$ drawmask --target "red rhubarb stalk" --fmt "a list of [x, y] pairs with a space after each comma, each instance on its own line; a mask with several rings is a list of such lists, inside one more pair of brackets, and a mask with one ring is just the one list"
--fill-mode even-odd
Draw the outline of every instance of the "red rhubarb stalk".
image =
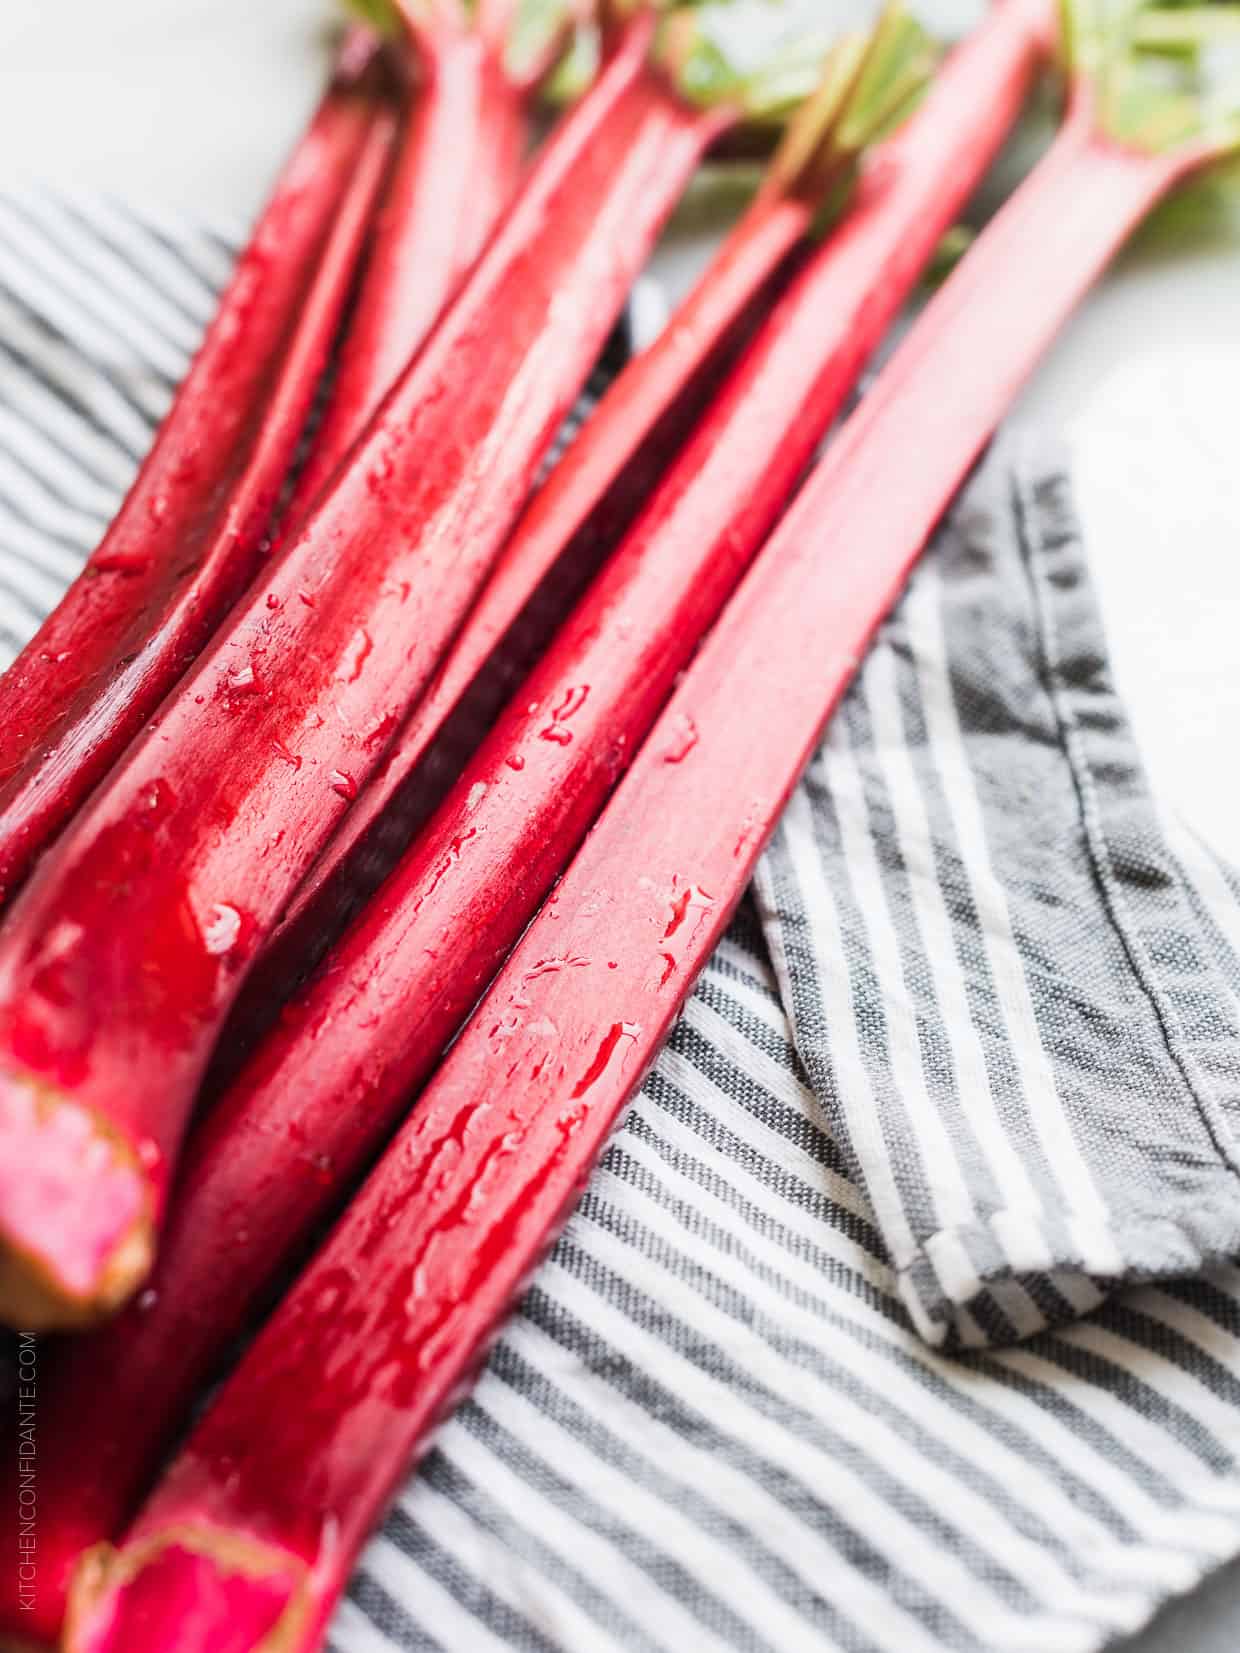
[[[538, 850], [536, 874], [510, 890], [503, 928], [481, 923], [479, 957], [466, 959], [458, 981], [422, 954], [423, 941], [437, 948], [442, 915], [427, 907], [426, 929], [403, 939], [395, 974], [373, 956], [370, 941], [322, 977], [325, 989], [285, 1024], [189, 1143], [149, 1291], [117, 1319], [67, 1350], [40, 1397], [45, 1442], [40, 1468], [40, 1615], [51, 1629], [62, 1609], [69, 1569], [83, 1549], [117, 1531], [198, 1387], [283, 1262], [302, 1245], [404, 1111], [410, 1056], [399, 1047], [400, 1024], [441, 973], [449, 982], [430, 1046], [461, 1018], [476, 975], [510, 939], [573, 844], [548, 805], [574, 794], [570, 817], [577, 835], [611, 775], [607, 764], [590, 759], [590, 716], [611, 726], [611, 737], [635, 743], [746, 558], [759, 544], [871, 344], [904, 294], [1018, 108], [1038, 53], [1038, 32], [1028, 11], [1005, 5], [954, 61], [909, 129], [868, 173], [853, 213], [797, 282], [671, 479], [539, 676], [538, 699], [556, 706], [587, 669], [591, 655], [617, 637], [631, 658], [623, 673], [600, 663], [594, 704], [565, 726], [577, 737], [565, 744], [527, 737], [524, 694], [516, 723], [497, 732], [485, 782], [466, 782], [465, 810], [487, 832], [494, 806], [489, 798], [474, 811], [474, 786], [513, 774], [518, 753], [529, 756], [526, 792], [544, 796], [524, 821], [536, 841], [546, 828], [560, 849]], [[919, 78], [922, 39], [893, 13], [881, 31], [873, 66], [898, 50]], [[815, 159], [827, 159], [841, 120], [829, 121]], [[360, 1084], [352, 1072], [362, 1044], [373, 1083]], [[945, 193], [938, 181], [948, 162], [964, 158]], [[488, 909], [497, 905], [486, 879], [474, 891]], [[415, 899], [385, 895], [381, 907], [413, 907]], [[380, 946], [391, 952], [396, 932], [383, 925]], [[639, 651], [637, 632], [662, 632]]]
[[491, 233], [516, 184], [524, 153], [527, 81], [510, 74], [504, 62], [508, 48], [506, 19], [485, 12], [474, 26], [450, 0], [434, 0], [427, 8], [407, 4], [389, 26], [408, 35], [409, 76], [414, 82], [413, 105], [378, 216], [364, 276], [338, 362], [331, 398], [283, 520], [296, 528], [421, 344]]
[[[657, 431], [663, 454], [685, 434], [710, 387], [707, 366], [720, 355], [750, 307], [806, 238], [834, 186], [844, 186], [864, 129], [834, 130], [831, 143], [822, 143], [822, 127], [851, 67], [843, 58], [795, 123], [756, 198], [662, 334], [622, 371], [573, 443], [570, 461], [557, 467], [531, 502], [436, 678], [354, 809], [350, 811], [303, 886], [274, 940], [275, 953], [250, 985], [277, 992], [322, 937], [374, 886], [375, 843], [384, 834], [393, 803], [411, 784], [431, 749], [563, 557], [567, 561], [585, 524], [597, 542], [607, 536], [597, 517], [646, 441]], [[902, 94], [898, 73], [886, 90], [897, 108]], [[648, 490], [650, 478], [635, 475], [632, 492]], [[595, 543], [590, 552], [595, 559], [608, 547]]]
[[948, 501], [1043, 350], [1136, 223], [1188, 171], [1217, 155], [1223, 140], [1197, 132], [1167, 151], [1141, 147], [1151, 128], [1101, 128], [1092, 111], [1093, 80], [1080, 79], [1075, 110], [1057, 144], [940, 291], [789, 511], [546, 908], [532, 924], [377, 1171], [210, 1408], [116, 1552], [103, 1549], [82, 1565], [70, 1618], [71, 1653], [151, 1653], [173, 1634], [184, 1653], [208, 1653], [221, 1625], [243, 1627], [230, 1647], [316, 1649], [361, 1543], [571, 1207], [625, 1101], [634, 1093], [746, 885], [757, 856], [861, 653]]
[[[622, 772], [696, 645], [760, 544], [855, 378], [1014, 118], [1036, 59], [1039, 34], [1034, 8], [998, 8], [990, 24], [952, 62], [925, 108], [867, 169], [856, 204], [827, 246], [794, 283], [617, 553], [358, 924], [208, 1122], [192, 1162], [214, 1159], [213, 1188], [235, 1178], [233, 1139], [252, 1130], [264, 1142], [287, 1131], [295, 1097], [297, 1138], [344, 1172], [366, 1152], [455, 1031]], [[277, 1220], [280, 1202], [264, 1179], [262, 1196], [250, 1189], [244, 1199]], [[272, 1233], [262, 1251], [279, 1254]]]
[[[399, 800], [416, 787], [423, 820], [434, 800], [434, 784], [425, 770], [429, 754], [463, 712], [473, 728], [486, 727], [574, 594], [614, 547], [718, 385], [747, 319], [810, 231], [834, 180], [842, 184], [851, 162], [843, 134], [828, 149], [838, 177], [830, 179], [804, 150], [806, 132], [822, 132], [822, 97], [803, 111], [752, 205], [662, 333], [645, 352], [628, 363], [574, 441], [571, 462], [557, 467], [530, 502], [492, 575], [430, 687], [302, 886], [249, 982], [230, 1034], [243, 1053], [272, 1012], [386, 875], [411, 827], [400, 819]], [[827, 79], [821, 93], [837, 96], [838, 85]]]
[[703, 153], [735, 111], [692, 108], [649, 55], [655, 19], [643, 11], [591, 90], [554, 131], [521, 193], [435, 332], [404, 374], [306, 524], [247, 594], [108, 780], [40, 864], [0, 935], [0, 1309], [20, 1326], [77, 1324], [115, 1308], [147, 1273], [176, 1155], [205, 1063], [252, 957], [437, 666], [530, 488], [540, 459], [579, 390], [661, 226]]
[[119, 513], [77, 580], [0, 682], [0, 903], [21, 883], [35, 859], [123, 749], [192, 659], [254, 571], [347, 299], [383, 179], [395, 128], [396, 101], [381, 89], [373, 41], [355, 34], [347, 44], [334, 83], [280, 179], [165, 421]]

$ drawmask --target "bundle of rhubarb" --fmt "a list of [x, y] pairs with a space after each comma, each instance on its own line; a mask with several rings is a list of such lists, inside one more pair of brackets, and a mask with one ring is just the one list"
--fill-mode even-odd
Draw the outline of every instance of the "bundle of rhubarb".
[[[40, 1398], [40, 1567], [35, 1601], [0, 1595], [0, 1628], [53, 1640], [84, 1653], [318, 1647], [357, 1551], [564, 1216], [704, 964], [867, 641], [951, 496], [1059, 326], [1134, 226], [1175, 184], [1240, 144], [1236, 109], [1210, 99], [1195, 46], [1218, 21], [1123, 3], [1056, 23], [1044, 0], [1004, 0], [941, 62], [895, 3], [868, 30], [737, 73], [699, 10], [619, 3], [527, 17], [501, 0], [426, 2], [370, 10], [380, 29], [350, 34], [326, 101], [279, 187], [132, 495], [82, 578], [0, 686], [4, 795], [0, 880], [17, 894], [0, 925], [0, 1310], [18, 1328], [96, 1327], [61, 1346]], [[624, 369], [542, 487], [538, 470], [679, 195], [722, 135], [778, 113], [786, 128], [753, 201], [660, 338]], [[1070, 92], [1060, 136], [923, 311], [856, 411], [816, 457], [850, 393], [1058, 49]], [[594, 45], [594, 73], [518, 177], [531, 99], [582, 37]], [[243, 1332], [270, 1316], [171, 1464], [162, 1461]], [[331, 393], [299, 478], [287, 477], [329, 354]], [[270, 1302], [330, 1217], [344, 1214], [275, 1311]], [[254, 1048], [229, 1059], [239, 1002]], [[210, 1061], [228, 1080], [193, 1114]]]
[[[26, 868], [41, 834], [51, 835], [48, 796], [82, 795], [111, 756], [106, 776], [45, 851], [8, 915], [0, 948], [0, 1300], [9, 1316], [33, 1326], [87, 1321], [129, 1296], [149, 1267], [177, 1153], [206, 1060], [254, 956], [428, 684], [527, 496], [544, 452], [579, 391], [662, 224], [712, 141], [745, 112], [743, 84], [690, 102], [679, 85], [701, 80], [695, 18], [675, 8], [662, 18], [644, 6], [606, 23], [598, 78], [555, 128], [445, 312], [384, 393], [366, 318], [373, 302], [405, 318], [408, 280], [423, 276], [417, 250], [396, 247], [414, 204], [408, 186], [378, 228], [378, 242], [347, 341], [324, 439], [348, 448], [265, 567], [235, 567], [245, 541], [237, 491], [211, 465], [205, 501], [177, 500], [180, 531], [214, 520], [220, 554], [200, 563], [166, 527], [173, 503], [142, 477], [123, 515], [143, 517], [125, 554], [110, 542], [16, 668], [14, 696], [54, 702], [47, 736], [16, 705], [6, 725], [39, 735], [3, 800], [14, 868]], [[169, 422], [158, 444], [183, 468], [199, 447], [175, 440]], [[231, 364], [247, 309], [216, 326]], [[447, 112], [471, 132], [493, 93]], [[472, 213], [472, 187], [453, 174], [451, 211]], [[233, 600], [207, 639], [208, 596]], [[82, 680], [74, 724], [66, 723], [65, 683]], [[184, 391], [197, 414], [213, 383]], [[253, 445], [242, 436], [238, 464], [253, 465]]]

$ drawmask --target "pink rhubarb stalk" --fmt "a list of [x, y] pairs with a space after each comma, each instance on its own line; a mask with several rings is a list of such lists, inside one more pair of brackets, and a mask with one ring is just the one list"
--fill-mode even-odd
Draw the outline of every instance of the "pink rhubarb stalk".
[[183, 1653], [208, 1653], [227, 1624], [237, 1649], [316, 1649], [361, 1544], [570, 1209], [623, 1105], [639, 1085], [742, 892], [761, 849], [872, 633], [959, 483], [1056, 331], [1135, 225], [1187, 171], [1218, 153], [1214, 143], [1190, 141], [1154, 154], [1098, 130], [1086, 81], [1059, 141], [940, 291], [783, 520], [549, 903], [531, 925], [404, 1128], [348, 1212], [194, 1431], [117, 1551], [102, 1549], [82, 1565], [70, 1617], [70, 1653], [152, 1653], [174, 1634]]
[[347, 299], [386, 169], [398, 112], [390, 87], [385, 93], [373, 42], [354, 34], [348, 43], [333, 85], [281, 177], [220, 303], [220, 308], [121, 510], [78, 578], [0, 682], [0, 902], [12, 894], [40, 854], [184, 670], [254, 572]]
[[147, 1273], [175, 1161], [204, 1065], [256, 950], [430, 678], [527, 495], [540, 459], [579, 389], [660, 227], [730, 110], [693, 109], [648, 56], [654, 19], [642, 12], [591, 90], [554, 132], [520, 195], [438, 328], [400, 380], [305, 526], [242, 601], [112, 775], [40, 864], [0, 937], [0, 1312], [21, 1326], [78, 1324], [115, 1308]]
[[413, 81], [412, 107], [379, 212], [365, 273], [336, 368], [331, 397], [283, 521], [298, 528], [335, 470], [423, 342], [455, 289], [484, 246], [515, 188], [524, 155], [529, 84], [513, 77], [506, 68], [507, 32], [503, 18], [479, 17], [476, 27], [446, 0], [436, 0], [424, 16], [420, 8], [408, 7], [409, 78]]

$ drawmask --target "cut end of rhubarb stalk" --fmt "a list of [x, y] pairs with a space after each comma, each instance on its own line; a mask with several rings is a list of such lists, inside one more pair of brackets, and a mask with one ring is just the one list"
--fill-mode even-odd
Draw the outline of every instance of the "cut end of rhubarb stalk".
[[291, 1653], [305, 1645], [310, 1613], [307, 1567], [291, 1555], [207, 1526], [186, 1526], [116, 1548], [104, 1544], [88, 1552], [79, 1563], [71, 1589], [64, 1642], [67, 1653], [168, 1653], [174, 1645], [178, 1653]]
[[146, 1276], [154, 1253], [149, 1179], [135, 1152], [110, 1124], [31, 1075], [0, 1072], [0, 1320], [25, 1331], [68, 1329], [90, 1324], [117, 1309]]

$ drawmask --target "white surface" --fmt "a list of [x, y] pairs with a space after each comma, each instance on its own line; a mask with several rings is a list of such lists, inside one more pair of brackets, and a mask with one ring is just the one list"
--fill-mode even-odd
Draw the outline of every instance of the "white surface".
[[69, 190], [100, 190], [201, 213], [215, 220], [248, 219], [260, 203], [276, 168], [317, 97], [321, 76], [323, 19], [329, 15], [319, 0], [0, 0], [0, 185], [47, 183]]
[[1240, 235], [1176, 260], [1130, 253], [1067, 333], [1026, 396], [1022, 412], [1067, 433], [1074, 453], [1078, 500], [1111, 640], [1115, 669], [1156, 784], [1166, 800], [1233, 861], [1240, 860], [1240, 772], [1229, 757], [1233, 731], [1240, 726], [1240, 656], [1235, 637], [1240, 618], [1240, 474], [1237, 470], [1237, 391], [1240, 381]]
[[[1020, 413], [1073, 437], [1079, 491], [1123, 690], [1134, 712], [1150, 766], [1166, 797], [1222, 850], [1240, 861], [1240, 767], [1232, 757], [1240, 716], [1240, 475], [1236, 463], [1240, 377], [1240, 238], [1240, 233], [1172, 258], [1146, 251], [1130, 254], [1071, 326], [1023, 399]], [[316, 0], [0, 0], [0, 189], [40, 182], [73, 191], [99, 190], [229, 223], [249, 219], [318, 92], [324, 11]], [[1133, 1645], [1130, 1653], [1207, 1653], [1240, 1645], [1240, 1572], [1234, 1567], [1189, 1602], [1172, 1610]]]

